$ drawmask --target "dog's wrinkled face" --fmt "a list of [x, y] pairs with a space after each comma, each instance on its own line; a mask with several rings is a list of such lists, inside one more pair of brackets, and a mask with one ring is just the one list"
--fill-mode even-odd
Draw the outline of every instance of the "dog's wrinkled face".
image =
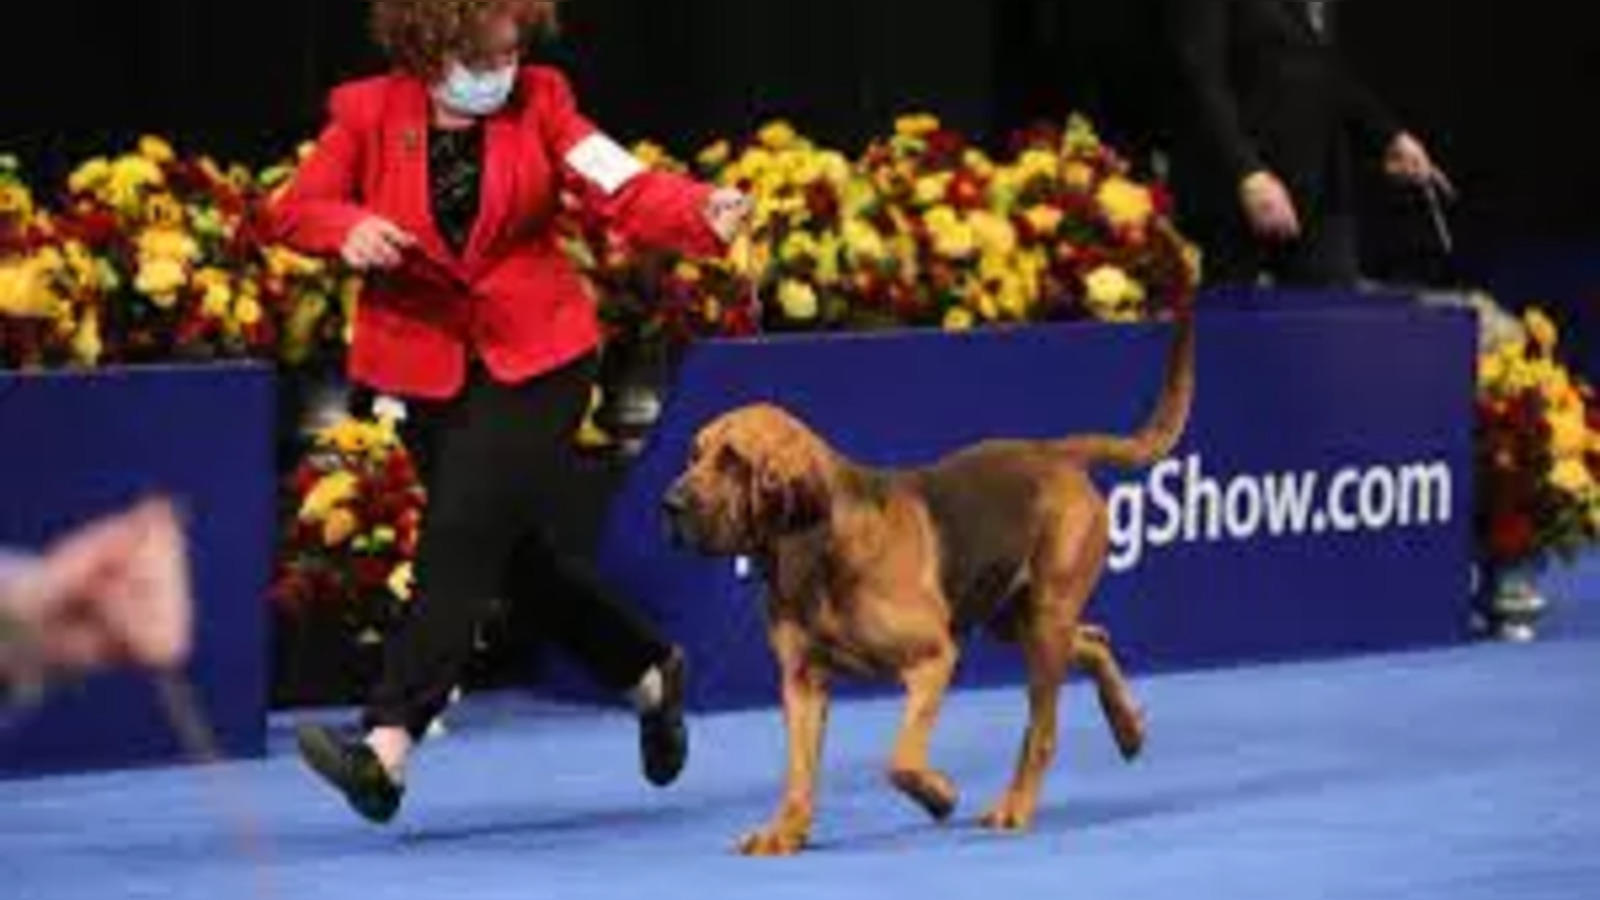
[[665, 495], [663, 506], [671, 539], [708, 555], [756, 555], [779, 537], [813, 527], [826, 517], [828, 508], [827, 451], [819, 439], [803, 424], [776, 406], [760, 405], [734, 410], [711, 423], [695, 437], [685, 470]]

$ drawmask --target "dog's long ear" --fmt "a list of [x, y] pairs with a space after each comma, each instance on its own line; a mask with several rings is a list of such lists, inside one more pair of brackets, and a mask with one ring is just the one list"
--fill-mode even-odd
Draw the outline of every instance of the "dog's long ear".
[[757, 463], [753, 469], [752, 500], [755, 526], [769, 537], [809, 529], [825, 520], [830, 511], [831, 499], [821, 463], [808, 450], [798, 447], [787, 447], [772, 453]]

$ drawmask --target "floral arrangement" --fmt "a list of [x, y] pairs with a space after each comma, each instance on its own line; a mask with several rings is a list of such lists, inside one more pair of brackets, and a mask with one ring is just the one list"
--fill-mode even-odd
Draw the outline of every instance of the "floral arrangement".
[[286, 497], [280, 557], [272, 594], [286, 611], [302, 611], [313, 605], [333, 605], [360, 640], [375, 641], [412, 595], [413, 565], [425, 499], [418, 475], [398, 436], [393, 419], [347, 419], [318, 433], [313, 448], [290, 479]]
[[359, 291], [358, 280], [323, 263], [266, 241], [259, 219], [266, 200], [294, 171], [285, 165], [258, 176], [240, 166], [225, 169], [209, 158], [181, 159], [166, 141], [148, 136], [130, 154], [87, 161], [70, 176], [59, 210], [37, 209], [13, 169], [0, 177], [6, 197], [0, 249], [0, 366], [29, 367], [227, 358], [276, 359], [295, 366], [341, 350], [347, 309]]
[[[698, 153], [692, 167], [703, 179], [749, 192], [757, 204], [752, 232], [720, 260], [694, 262], [641, 253], [569, 208], [568, 249], [596, 287], [612, 334], [628, 342], [681, 342], [697, 336], [768, 331], [850, 329], [911, 325], [966, 329], [977, 325], [1083, 318], [1130, 322], [1189, 299], [1198, 283], [1199, 255], [1169, 224], [1170, 200], [1163, 186], [1135, 182], [1127, 163], [1102, 143], [1087, 122], [1073, 118], [1064, 129], [1038, 128], [1018, 136], [1008, 159], [997, 162], [929, 115], [900, 118], [891, 137], [875, 142], [855, 161], [812, 142], [783, 121], [770, 123], [741, 147], [722, 140]], [[651, 166], [682, 172], [692, 168], [648, 144], [635, 150]]]
[[1577, 380], [1558, 360], [1558, 329], [1547, 315], [1535, 307], [1524, 314], [1521, 329], [1486, 349], [1480, 359], [1477, 442], [1480, 499], [1477, 526], [1482, 552], [1489, 561], [1504, 568], [1543, 564], [1553, 558], [1567, 558], [1600, 537], [1600, 409], [1590, 388]]

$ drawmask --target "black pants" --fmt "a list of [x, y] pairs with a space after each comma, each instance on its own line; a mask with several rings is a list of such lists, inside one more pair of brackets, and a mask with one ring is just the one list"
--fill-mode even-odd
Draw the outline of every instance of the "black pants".
[[588, 562], [557, 547], [567, 546], [554, 531], [565, 520], [562, 480], [572, 461], [571, 438], [586, 409], [596, 364], [589, 358], [516, 386], [499, 384], [476, 363], [461, 394], [446, 402], [410, 402], [402, 434], [429, 494], [417, 555], [417, 592], [408, 615], [386, 644], [384, 672], [365, 716], [366, 727], [402, 727], [418, 738], [445, 707], [471, 658], [478, 627], [487, 619], [498, 599], [511, 604], [516, 614], [579, 658], [604, 686], [621, 692], [633, 686], [670, 651], [636, 612], [605, 589]]

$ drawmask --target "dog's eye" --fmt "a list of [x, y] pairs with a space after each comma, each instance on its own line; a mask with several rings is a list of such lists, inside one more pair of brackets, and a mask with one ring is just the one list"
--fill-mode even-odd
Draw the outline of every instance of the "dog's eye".
[[744, 469], [747, 465], [743, 457], [727, 445], [723, 445], [719, 449], [713, 462], [716, 469], [722, 472], [736, 471]]

